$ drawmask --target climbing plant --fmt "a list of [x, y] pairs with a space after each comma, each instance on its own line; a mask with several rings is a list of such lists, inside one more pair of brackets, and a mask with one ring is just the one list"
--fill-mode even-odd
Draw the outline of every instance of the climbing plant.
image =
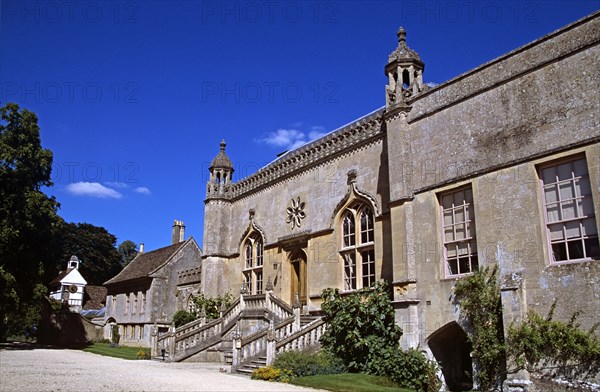
[[501, 378], [504, 373], [506, 361], [506, 347], [504, 341], [504, 333], [502, 317], [502, 307], [499, 286], [497, 282], [497, 267], [491, 268], [486, 267], [468, 276], [458, 280], [454, 289], [455, 299], [459, 306], [463, 315], [471, 328], [467, 335], [473, 347], [473, 356], [478, 370], [477, 379], [480, 389], [486, 391], [491, 390], [501, 382]]
[[230, 307], [233, 302], [233, 295], [229, 292], [222, 296], [220, 295], [216, 297], [208, 297], [201, 293], [197, 294], [192, 298], [196, 308], [195, 313], [196, 318], [197, 316], [198, 318], [203, 309], [207, 319], [216, 319], [220, 317], [220, 312], [222, 308], [226, 309]]
[[583, 378], [596, 375], [600, 370], [600, 342], [594, 333], [598, 324], [594, 325], [590, 331], [582, 330], [577, 320], [581, 313], [576, 311], [567, 323], [553, 319], [556, 306], [556, 301], [552, 306], [546, 319], [535, 312], [530, 311], [525, 321], [518, 325], [510, 325], [507, 337], [507, 343], [510, 348], [509, 353], [510, 363], [516, 367], [513, 371], [524, 369], [535, 373], [548, 372], [554, 377], [562, 377], [568, 379]]

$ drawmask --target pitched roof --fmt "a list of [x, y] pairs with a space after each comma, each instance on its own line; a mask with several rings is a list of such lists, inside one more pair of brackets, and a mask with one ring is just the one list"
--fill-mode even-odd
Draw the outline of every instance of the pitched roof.
[[172, 256], [191, 240], [191, 238], [188, 240], [152, 251], [139, 254], [117, 275], [104, 283], [106, 285], [123, 282], [130, 280], [146, 277], [152, 272], [169, 260]]
[[103, 286], [89, 286], [89, 285], [84, 288], [85, 293], [83, 309], [87, 310], [96, 309], [102, 309], [105, 305], [107, 292], [107, 288]]
[[217, 155], [213, 160], [209, 169], [210, 170], [216, 168], [220, 168], [229, 169], [233, 174], [233, 166], [230, 160], [225, 151], [226, 144], [224, 140], [220, 144], [220, 151]]
[[53, 279], [50, 283], [50, 285], [53, 285], [61, 282], [62, 279], [70, 273], [73, 269], [72, 268], [68, 268], [70, 269], [60, 271], [57, 277]]

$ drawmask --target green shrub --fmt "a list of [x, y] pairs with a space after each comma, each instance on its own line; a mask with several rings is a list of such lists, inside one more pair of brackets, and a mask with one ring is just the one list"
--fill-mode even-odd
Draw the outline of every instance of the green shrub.
[[292, 376], [289, 370], [281, 369], [276, 368], [272, 366], [267, 366], [261, 368], [255, 369], [252, 373], [251, 378], [254, 379], [268, 381], [273, 381], [284, 382], [286, 383], [290, 381]]
[[216, 319], [220, 317], [220, 312], [222, 307], [229, 308], [233, 302], [233, 295], [229, 292], [222, 296], [212, 297], [207, 297], [202, 293], [197, 294], [193, 297], [193, 301], [197, 309], [195, 313], [197, 316], [204, 309], [205, 317], [209, 320]]
[[148, 349], [141, 348], [137, 353], [136, 356], [138, 360], [146, 360], [151, 359], [151, 351]]
[[417, 391], [434, 392], [438, 391], [441, 385], [441, 381], [437, 377], [437, 365], [433, 362], [429, 360], [420, 352], [412, 348], [406, 351], [391, 348], [388, 350], [384, 350], [383, 354], [379, 361], [375, 361], [371, 362], [371, 366], [367, 371], [372, 374], [383, 375], [388, 377], [400, 387], [413, 389]]
[[436, 375], [437, 368], [435, 363], [416, 350], [402, 351], [399, 344], [402, 331], [395, 321], [395, 313], [391, 301], [391, 295], [388, 285], [384, 282], [378, 282], [374, 285], [342, 297], [337, 289], [327, 289], [322, 292], [323, 303], [321, 307], [329, 324], [320, 341], [325, 349], [330, 352], [344, 364], [350, 372], [364, 372], [369, 374], [388, 377], [401, 386], [423, 391], [437, 391], [441, 385]]
[[367, 287], [349, 295], [341, 296], [338, 289], [325, 289], [322, 294], [323, 302], [322, 307], [328, 326], [320, 340], [323, 347], [341, 359], [350, 372], [357, 372], [366, 371], [372, 361], [378, 361], [383, 351], [390, 347], [398, 349], [402, 331], [395, 321], [395, 312], [391, 303], [391, 292], [388, 285], [384, 282], [377, 282], [371, 287]]
[[316, 351], [311, 349], [300, 351], [286, 351], [278, 355], [273, 362], [272, 366], [276, 368], [289, 371], [295, 377], [299, 377], [326, 374], [336, 374], [345, 372], [346, 370], [342, 360], [324, 350]]
[[115, 324], [111, 326], [111, 330], [112, 334], [111, 339], [112, 344], [117, 345], [119, 345], [118, 344], [120, 340], [119, 328], [118, 325]]
[[193, 314], [185, 310], [178, 310], [174, 315], [172, 321], [174, 324], [176, 328], [191, 322], [195, 320], [196, 316]]
[[600, 370], [600, 342], [594, 334], [595, 325], [590, 332], [581, 330], [579, 325], [576, 321], [579, 316], [579, 312], [575, 312], [568, 323], [553, 320], [556, 303], [551, 308], [548, 316], [544, 318], [532, 311], [528, 314], [527, 319], [519, 325], [511, 325], [509, 329], [507, 343], [510, 348], [509, 355], [512, 364], [517, 368], [513, 370], [525, 369], [531, 372], [543, 372], [551, 368], [554, 377], [559, 376], [572, 379], [597, 375]]

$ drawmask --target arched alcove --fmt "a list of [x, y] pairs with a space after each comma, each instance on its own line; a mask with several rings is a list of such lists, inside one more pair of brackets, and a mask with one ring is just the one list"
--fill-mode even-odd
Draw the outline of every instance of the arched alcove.
[[457, 323], [453, 321], [433, 332], [427, 340], [427, 342], [434, 356], [440, 365], [447, 385], [450, 391], [467, 391], [473, 389], [473, 369], [471, 355], [472, 347], [465, 332]]

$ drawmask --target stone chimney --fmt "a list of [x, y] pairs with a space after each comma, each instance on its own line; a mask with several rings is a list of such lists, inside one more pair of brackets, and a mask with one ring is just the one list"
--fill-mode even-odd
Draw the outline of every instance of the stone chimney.
[[140, 243], [139, 248], [139, 252], [137, 253], [143, 253], [144, 251], [144, 243]]
[[174, 220], [174, 223], [172, 227], [172, 244], [176, 244], [184, 241], [184, 236], [185, 226], [183, 221]]

